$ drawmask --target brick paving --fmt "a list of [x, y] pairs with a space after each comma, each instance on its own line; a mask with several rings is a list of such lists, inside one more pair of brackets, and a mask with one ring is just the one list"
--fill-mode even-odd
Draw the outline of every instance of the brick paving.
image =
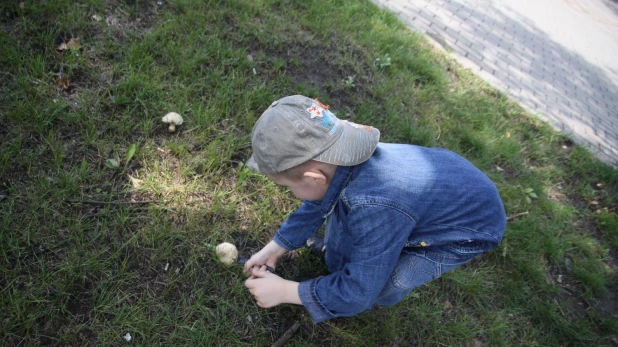
[[526, 109], [587, 148], [601, 160], [618, 167], [618, 0], [372, 0], [379, 6], [393, 12], [409, 27], [424, 34], [435, 44], [445, 49], [463, 65], [517, 101]]

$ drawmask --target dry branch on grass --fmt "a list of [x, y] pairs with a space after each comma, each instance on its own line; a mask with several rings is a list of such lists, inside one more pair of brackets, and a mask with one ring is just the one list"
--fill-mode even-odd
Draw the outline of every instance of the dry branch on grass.
[[529, 214], [529, 211], [525, 211], [525, 212], [518, 213], [507, 217], [507, 222], [515, 219]]
[[299, 328], [300, 324], [297, 320], [278, 340], [274, 343], [273, 343], [272, 347], [280, 347], [284, 345], [295, 333]]
[[64, 201], [70, 204], [80, 204], [103, 205], [119, 205], [140, 204], [144, 204], [160, 202], [161, 201], [156, 200], [138, 201], [104, 201], [84, 200], [66, 200]]

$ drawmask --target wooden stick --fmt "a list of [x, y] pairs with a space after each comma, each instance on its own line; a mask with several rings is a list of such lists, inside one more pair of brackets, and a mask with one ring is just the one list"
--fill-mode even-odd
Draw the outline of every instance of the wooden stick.
[[507, 217], [507, 222], [515, 219], [522, 216], [530, 214], [529, 213], [529, 211], [525, 211], [525, 212], [518, 213]]
[[140, 201], [104, 201], [82, 200], [65, 200], [65, 202], [73, 204], [84, 204], [105, 205], [114, 205], [135, 204], [145, 204], [150, 203], [159, 202], [158, 200]]
[[271, 346], [273, 347], [280, 347], [284, 345], [293, 335], [299, 328], [301, 324], [297, 321]]

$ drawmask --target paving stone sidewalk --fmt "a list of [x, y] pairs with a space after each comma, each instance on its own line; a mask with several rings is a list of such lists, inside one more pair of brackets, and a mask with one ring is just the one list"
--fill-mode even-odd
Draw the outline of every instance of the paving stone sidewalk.
[[601, 160], [618, 167], [618, 0], [400, 0], [372, 0], [379, 6], [391, 10], [412, 29], [425, 34], [432, 41], [450, 52], [463, 66], [472, 70], [495, 87], [508, 94], [525, 108], [586, 147]]

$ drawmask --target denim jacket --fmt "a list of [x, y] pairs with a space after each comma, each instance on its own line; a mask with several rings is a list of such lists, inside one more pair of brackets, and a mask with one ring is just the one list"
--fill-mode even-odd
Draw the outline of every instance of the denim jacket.
[[[303, 247], [307, 239], [317, 231], [327, 218], [326, 261], [330, 274], [300, 283], [298, 292], [302, 302], [316, 323], [339, 316], [351, 316], [373, 307], [379, 294], [389, 280], [401, 254], [407, 250], [420, 248], [440, 258], [431, 261], [445, 261], [444, 250], [458, 250], [458, 245], [472, 244], [481, 246], [472, 250], [478, 255], [496, 246], [501, 240], [506, 223], [504, 208], [496, 188], [487, 176], [462, 157], [448, 150], [410, 145], [380, 143], [371, 158], [362, 164], [351, 167], [339, 166], [322, 201], [306, 201], [284, 221], [274, 238], [275, 243], [289, 250]], [[432, 248], [442, 252], [431, 253]]]

